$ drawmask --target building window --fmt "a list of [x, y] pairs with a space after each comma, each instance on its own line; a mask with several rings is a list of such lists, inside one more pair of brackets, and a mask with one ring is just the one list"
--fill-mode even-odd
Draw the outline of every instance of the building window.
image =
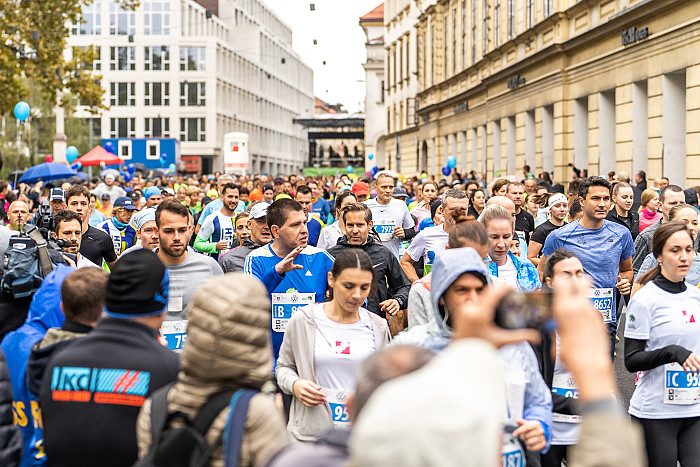
[[135, 118], [110, 118], [110, 138], [120, 138], [135, 137]]
[[180, 71], [206, 71], [205, 47], [180, 47]]
[[115, 70], [122, 71], [131, 71], [135, 70], [135, 47], [123, 47], [110, 47], [110, 70], [115, 71]]
[[452, 75], [456, 74], [456, 67], [457, 59], [456, 61], [457, 39], [457, 9], [455, 8], [452, 13]]
[[448, 72], [448, 62], [447, 58], [448, 46], [448, 26], [449, 16], [445, 14], [444, 18], [443, 29], [444, 30], [443, 39], [442, 49], [444, 50], [443, 57], [443, 80], [447, 78]]
[[101, 35], [101, 0], [96, 0], [88, 5], [83, 5], [82, 12], [78, 23], [71, 26], [71, 34], [76, 35]]
[[462, 3], [462, 61], [462, 68], [466, 70], [467, 58], [466, 54], [467, 30], [467, 19], [466, 0], [463, 0]]
[[[101, 70], [101, 46], [73, 46], [73, 57], [80, 60], [78, 67], [81, 69], [99, 71]], [[89, 55], [92, 55], [92, 61], [89, 60]]]
[[185, 81], [180, 83], [180, 106], [204, 106], [206, 101], [205, 82], [189, 82]]
[[489, 11], [489, 0], [484, 0], [483, 5], [482, 18], [483, 16], [482, 33], [482, 53], [484, 56], [488, 53], [489, 37], [489, 18], [490, 20]]
[[146, 1], [144, 4], [144, 34], [149, 35], [169, 35], [169, 1]]
[[471, 46], [471, 61], [473, 65], [476, 61], [476, 55], [477, 47], [476, 49], [477, 27], [477, 0], [472, 0], [472, 23]]
[[533, 26], [534, 22], [534, 0], [526, 0], [526, 25], [527, 29], [529, 29]]
[[145, 118], [144, 135], [146, 137], [169, 137], [170, 135], [169, 123], [170, 119], [166, 117], [165, 118], [159, 117], [154, 118]]
[[[146, 142], [146, 160], [160, 160], [160, 140], [151, 140]], [[148, 123], [148, 118], [147, 121]], [[155, 119], [158, 120], [160, 119]]]
[[400, 84], [403, 80], [403, 60], [402, 43], [400, 38], [397, 45], [398, 67], [397, 66], [398, 71], [398, 81]]
[[421, 74], [422, 81], [422, 85], [424, 88], [427, 87], [427, 56], [428, 54], [427, 49], [428, 45], [427, 40], [427, 33], [428, 32], [424, 31], [422, 37], [422, 45], [423, 49], [422, 58], [422, 76]]
[[380, 103], [384, 103], [385, 101], [385, 81], [383, 80], [381, 81], [380, 94]]
[[411, 69], [410, 64], [410, 35], [406, 35], [406, 43], [404, 49], [406, 57], [405, 56], [406, 70], [405, 78], [408, 83], [410, 80]]
[[169, 95], [169, 82], [145, 82], [145, 106], [159, 106], [164, 105], [166, 106], [170, 104]]
[[110, 105], [115, 106], [135, 106], [135, 82], [110, 82]]
[[431, 75], [431, 85], [434, 83], [435, 79], [435, 59], [434, 61], [435, 55], [435, 29], [434, 25], [431, 25], [431, 52], [430, 50], [431, 59], [430, 63], [431, 63], [430, 71]]
[[514, 37], [515, 31], [515, 17], [514, 0], [507, 0], [508, 28], [508, 38], [511, 39]]
[[543, 5], [544, 3], [544, 7], [543, 9], [545, 18], [550, 16], [552, 14], [553, 10], [553, 0], [544, 0]]
[[500, 47], [500, 0], [495, 0], [494, 11], [494, 49]]
[[145, 55], [144, 69], [147, 71], [168, 71], [170, 62], [169, 47], [167, 46], [162, 46], [148, 47], [144, 47]]
[[197, 142], [205, 142], [205, 118], [180, 118], [180, 141]]
[[122, 6], [115, 2], [111, 2], [110, 5], [110, 35], [131, 35], [135, 34], [135, 15], [133, 11], [125, 10]]

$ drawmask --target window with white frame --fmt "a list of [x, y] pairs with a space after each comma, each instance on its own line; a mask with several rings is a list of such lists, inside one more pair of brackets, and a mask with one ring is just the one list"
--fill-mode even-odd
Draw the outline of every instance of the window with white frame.
[[477, 0], [472, 0], [472, 20], [471, 43], [471, 61], [473, 65], [476, 61], [476, 55], [477, 47], [476, 49], [477, 29]]
[[205, 71], [206, 69], [205, 47], [180, 47], [180, 71]]
[[170, 68], [170, 61], [169, 46], [155, 46], [151, 47], [147, 46], [144, 49], [144, 71], [168, 71]]
[[191, 82], [185, 81], [180, 83], [180, 106], [204, 106], [206, 99], [205, 82]]
[[144, 135], [146, 137], [166, 137], [166, 138], [170, 136], [170, 127], [169, 129], [170, 118], [166, 117], [155, 117], [153, 118], [145, 118]]
[[110, 118], [110, 137], [115, 138], [119, 137], [120, 138], [135, 137], [135, 118]]
[[444, 18], [443, 29], [444, 34], [443, 35], [443, 49], [445, 52], [443, 55], [443, 79], [447, 79], [448, 69], [447, 51], [448, 43], [448, 26], [449, 16], [445, 14]]
[[457, 8], [454, 8], [452, 12], [452, 74], [454, 75], [456, 72], [457, 57], [456, 53], [457, 49]]
[[553, 12], [553, 0], [544, 0], [543, 3], [544, 9], [543, 7], [545, 17], [549, 17]]
[[144, 2], [144, 35], [169, 35], [169, 15], [170, 3], [166, 0], [153, 0]]
[[467, 11], [466, 0], [463, 0], [461, 5], [462, 11], [462, 25], [461, 23], [462, 31], [462, 68], [466, 70], [467, 59], [466, 51], [467, 45]]
[[494, 11], [494, 48], [498, 48], [500, 45], [500, 0], [495, 0]]
[[170, 104], [169, 93], [169, 82], [145, 82], [145, 106], [166, 106]]
[[515, 36], [515, 11], [514, 0], [507, 0], [507, 4], [508, 26], [508, 38], [511, 39]]
[[205, 118], [180, 118], [180, 140], [190, 142], [205, 142]]
[[119, 140], [118, 143], [118, 153], [119, 157], [123, 159], [128, 160], [132, 159], [132, 140]]
[[135, 70], [135, 47], [131, 46], [120, 46], [116, 47], [110, 47], [110, 70], [115, 71], [131, 71]]
[[526, 0], [526, 26], [529, 30], [534, 24], [534, 0]]
[[110, 105], [115, 106], [135, 106], [135, 82], [110, 82]]
[[101, 0], [96, 0], [91, 3], [83, 6], [82, 11], [79, 18], [79, 22], [71, 25], [71, 35], [101, 35]]
[[124, 8], [120, 4], [113, 0], [110, 4], [110, 35], [131, 35], [135, 34], [135, 12]]
[[482, 53], [484, 56], [488, 53], [489, 39], [489, 23], [490, 17], [489, 4], [489, 0], [483, 0], [483, 7], [482, 16], [483, 20], [482, 25]]
[[151, 140], [146, 142], [146, 160], [160, 160], [160, 141], [156, 140]]

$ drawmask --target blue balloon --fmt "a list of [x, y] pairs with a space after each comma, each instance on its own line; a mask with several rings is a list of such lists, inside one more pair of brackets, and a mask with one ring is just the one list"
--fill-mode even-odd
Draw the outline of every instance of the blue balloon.
[[374, 156], [374, 154], [373, 153], [369, 153], [368, 158], [369, 160], [373, 160]]
[[126, 183], [130, 182], [134, 175], [128, 172], [127, 172], [123, 174], [123, 176]]
[[107, 142], [106, 144], [105, 142], [104, 149], [107, 151], [113, 154], [117, 154], [115, 152], [114, 146], [112, 142]]
[[449, 166], [444, 166], [443, 168], [442, 166], [442, 171], [443, 175], [448, 176], [451, 174], [452, 170]]
[[25, 101], [19, 101], [14, 108], [14, 114], [17, 119], [24, 122], [29, 115], [30, 113], [30, 107]]
[[457, 160], [456, 157], [451, 155], [447, 159], [447, 166], [452, 169], [454, 169], [455, 168], [457, 164]]
[[75, 146], [69, 146], [66, 151], [66, 157], [68, 162], [71, 163], [77, 159], [78, 155], [79, 155], [78, 150]]
[[348, 165], [346, 169], [348, 173], [353, 173], [354, 169], [352, 165]]
[[76, 162], [71, 165], [71, 169], [78, 171], [79, 170], [82, 168], [82, 164], [79, 160], [78, 162]]
[[176, 170], [176, 165], [173, 163], [172, 162], [169, 166], [169, 170], [172, 172], [175, 172]]
[[134, 173], [136, 169], [135, 164], [131, 163], [127, 165], [126, 170], [129, 174], [130, 172], [133, 176], [133, 172]]

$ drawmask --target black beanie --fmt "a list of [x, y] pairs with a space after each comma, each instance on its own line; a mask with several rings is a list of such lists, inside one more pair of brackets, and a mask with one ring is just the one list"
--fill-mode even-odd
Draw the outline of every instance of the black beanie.
[[166, 269], [155, 253], [148, 249], [141, 249], [126, 254], [119, 259], [111, 270], [105, 293], [105, 302], [106, 314], [113, 317], [124, 318], [140, 317], [160, 314], [166, 311], [168, 296], [169, 277]]

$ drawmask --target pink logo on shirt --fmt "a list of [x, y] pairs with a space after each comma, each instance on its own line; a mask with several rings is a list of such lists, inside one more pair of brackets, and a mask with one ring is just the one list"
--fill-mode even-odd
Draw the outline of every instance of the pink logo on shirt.
[[694, 315], [691, 313], [689, 316], [686, 311], [687, 310], [683, 310], [682, 313], [685, 318], [685, 322], [686, 324], [695, 323]]
[[335, 341], [335, 350], [336, 354], [350, 355], [350, 342], [340, 341]]

